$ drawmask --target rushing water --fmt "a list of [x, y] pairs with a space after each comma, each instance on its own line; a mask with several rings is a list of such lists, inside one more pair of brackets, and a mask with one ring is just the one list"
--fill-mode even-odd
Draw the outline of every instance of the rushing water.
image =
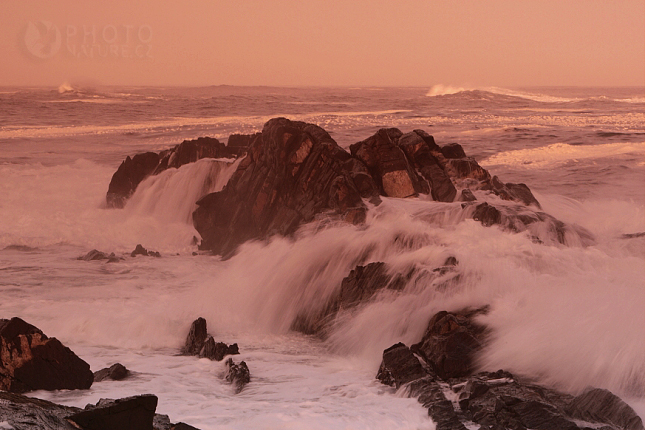
[[[493, 329], [494, 337], [480, 359], [481, 369], [502, 369], [575, 394], [589, 385], [607, 388], [622, 396], [645, 417], [645, 236], [623, 237], [645, 231], [645, 91], [641, 88], [543, 88], [523, 89], [434, 87], [430, 88], [113, 88], [75, 89], [65, 85], [59, 89], [1, 88], [0, 100], [0, 318], [19, 316], [67, 344], [96, 370], [119, 361], [136, 373], [130, 380], [97, 382], [87, 391], [38, 392], [34, 395], [78, 407], [102, 398], [151, 393], [159, 395], [158, 412], [201, 428], [430, 429], [435, 427], [416, 400], [404, 398], [374, 379], [383, 349], [399, 341], [409, 344], [419, 340], [430, 317], [437, 311], [490, 304], [491, 312], [481, 320]], [[485, 227], [444, 204], [424, 198], [400, 200], [384, 198], [382, 205], [371, 207], [365, 226], [319, 223], [303, 226], [294, 237], [247, 243], [229, 260], [194, 254], [196, 232], [189, 221], [198, 197], [222, 188], [236, 167], [234, 160], [203, 160], [144, 180], [123, 210], [106, 209], [104, 199], [111, 176], [126, 155], [165, 149], [186, 139], [209, 135], [225, 141], [230, 133], [259, 131], [266, 120], [277, 115], [319, 124], [344, 148], [386, 126], [429, 131], [440, 145], [457, 141], [486, 168], [506, 182], [523, 182], [530, 186], [546, 213], [593, 233], [594, 243], [537, 244], [526, 234]], [[437, 288], [443, 279], [417, 276], [398, 294], [383, 294], [376, 300], [338, 317], [326, 342], [288, 331], [297, 314], [316, 310], [355, 265], [384, 260], [393, 271], [437, 267], [450, 255], [459, 260], [459, 281], [452, 289]], [[221, 380], [222, 363], [176, 355], [192, 320], [203, 315], [216, 340], [237, 344], [251, 371], [252, 383], [237, 395]], [[88, 262], [75, 259], [93, 248], [126, 256], [139, 243], [162, 254], [162, 258], [127, 257], [119, 263]]]

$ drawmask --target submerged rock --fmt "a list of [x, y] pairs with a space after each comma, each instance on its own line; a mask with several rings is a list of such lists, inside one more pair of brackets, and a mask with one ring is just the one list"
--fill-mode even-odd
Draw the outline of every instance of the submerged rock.
[[108, 260], [107, 263], [117, 262], [123, 260], [123, 258], [117, 256], [113, 253], [108, 254], [104, 252], [99, 251], [95, 249], [93, 249], [83, 256], [76, 258], [79, 260], [89, 261]]
[[145, 248], [140, 244], [138, 244], [132, 252], [130, 257], [134, 257], [138, 255], [147, 256], [157, 257], [161, 257], [160, 253], [156, 251], [150, 251]]
[[10, 320], [0, 319], [0, 390], [20, 393], [35, 390], [87, 389], [92, 385], [93, 377], [90, 366], [55, 338], [48, 338], [41, 330], [19, 318], [15, 317]]
[[69, 416], [68, 419], [76, 423], [84, 430], [107, 430], [111, 429], [128, 430], [153, 430], [153, 421], [158, 401], [157, 396], [150, 394], [135, 396], [116, 400], [106, 399], [102, 399], [95, 405], [89, 405], [83, 410]]
[[239, 364], [235, 364], [232, 358], [228, 358], [225, 363], [227, 369], [225, 376], [226, 381], [230, 383], [234, 386], [236, 395], [243, 390], [242, 389], [250, 382], [250, 374], [249, 369], [245, 361], [241, 361]]
[[94, 382], [98, 382], [103, 381], [109, 379], [117, 381], [124, 379], [130, 375], [130, 371], [126, 367], [119, 363], [117, 363], [107, 368], [102, 369], [94, 373]]
[[210, 335], [205, 342], [204, 345], [200, 351], [199, 356], [201, 358], [207, 358], [211, 360], [217, 361], [221, 361], [227, 355], [234, 355], [239, 354], [239, 349], [237, 343], [231, 345], [221, 342], [216, 342]]

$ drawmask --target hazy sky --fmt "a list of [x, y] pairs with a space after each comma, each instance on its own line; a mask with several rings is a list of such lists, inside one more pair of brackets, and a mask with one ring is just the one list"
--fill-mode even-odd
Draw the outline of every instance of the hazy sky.
[[484, 0], [336, 1], [332, 0], [236, 1], [212, 0], [179, 1], [93, 0], [0, 0], [0, 85], [59, 85], [64, 82], [129, 85], [359, 85], [428, 86], [439, 84], [458, 86], [609, 85], [645, 85], [645, 0]]

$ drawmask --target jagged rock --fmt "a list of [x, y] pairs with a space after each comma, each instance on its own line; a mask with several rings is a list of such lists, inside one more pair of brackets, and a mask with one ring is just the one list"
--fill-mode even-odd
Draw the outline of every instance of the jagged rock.
[[424, 369], [416, 356], [410, 350], [407, 346], [402, 343], [398, 343], [385, 350], [384, 349], [382, 362], [376, 377], [383, 383], [398, 388], [404, 384], [418, 379], [427, 376], [428, 373]]
[[124, 379], [129, 376], [130, 372], [126, 367], [119, 363], [116, 363], [110, 367], [102, 369], [94, 373], [94, 382], [99, 382], [107, 379], [116, 380], [116, 381]]
[[0, 319], [0, 390], [18, 393], [34, 390], [87, 389], [92, 385], [93, 375], [88, 364], [77, 356], [68, 348], [55, 338], [48, 338], [41, 330], [19, 318], [15, 317], [10, 320]]
[[326, 131], [316, 125], [279, 118], [266, 122], [260, 137], [253, 139], [246, 156], [222, 191], [209, 194], [197, 202], [198, 208], [193, 214], [194, 226], [203, 238], [200, 247], [221, 255], [230, 255], [241, 243], [251, 239], [262, 239], [274, 234], [288, 235], [293, 233], [301, 223], [312, 221], [315, 215], [325, 211], [333, 210], [346, 220], [357, 223], [365, 220], [366, 208], [354, 180], [355, 173], [344, 163], [352, 157], [335, 143]]
[[253, 141], [261, 136], [261, 133], [255, 133], [247, 135], [243, 134], [233, 134], [229, 136], [227, 143], [227, 148], [229, 152], [234, 153], [239, 156], [246, 152], [251, 145]]
[[450, 312], [442, 311], [434, 315], [430, 320], [422, 341], [410, 347], [412, 351], [422, 356], [440, 378], [445, 379], [470, 375], [474, 368], [474, 355], [483, 345], [486, 333], [485, 327], [474, 322], [473, 318], [477, 315], [488, 312], [488, 307], [472, 310], [465, 310], [457, 312]]
[[236, 394], [242, 391], [245, 385], [247, 385], [250, 381], [250, 373], [247, 364], [243, 360], [239, 364], [235, 364], [232, 358], [228, 358], [225, 363], [227, 370], [225, 376], [226, 381], [234, 385]]
[[150, 251], [145, 248], [140, 244], [138, 244], [132, 252], [130, 257], [134, 257], [138, 255], [157, 257], [161, 257], [160, 253], [156, 251]]
[[403, 134], [397, 144], [402, 148], [409, 160], [413, 162], [414, 166], [428, 182], [432, 198], [437, 201], [448, 202], [454, 201], [457, 191], [454, 185], [434, 155], [440, 151], [433, 138], [422, 130], [415, 130], [410, 133]]
[[84, 410], [69, 416], [68, 419], [74, 422], [80, 426], [85, 430], [111, 430], [115, 429], [124, 430], [153, 430], [153, 421], [158, 401], [157, 396], [150, 394], [135, 396], [116, 400], [106, 399], [102, 399], [94, 406], [89, 404]]
[[181, 352], [186, 355], [198, 355], [203, 347], [207, 337], [207, 324], [205, 318], [200, 317], [192, 323], [183, 348]]
[[227, 355], [232, 355], [239, 354], [239, 349], [237, 343], [235, 343], [229, 346], [225, 343], [221, 342], [216, 342], [210, 335], [206, 340], [199, 354], [199, 358], [207, 358], [211, 360], [220, 361]]
[[446, 159], [453, 159], [462, 158], [466, 157], [465, 151], [464, 151], [462, 146], [457, 143], [452, 143], [441, 147], [441, 152]]
[[508, 200], [521, 202], [528, 206], [530, 205], [534, 205], [541, 209], [541, 206], [530, 190], [527, 185], [523, 184], [505, 183], [501, 182], [497, 176], [492, 176], [491, 183], [493, 188], [493, 192], [501, 198], [505, 200]]
[[375, 134], [367, 139], [350, 146], [351, 155], [362, 161], [370, 172], [375, 182], [383, 195], [391, 197], [408, 197], [423, 192], [428, 193], [428, 185], [421, 182], [416, 173], [409, 163], [403, 151], [396, 143], [402, 135], [401, 131], [394, 128], [380, 130]]
[[619, 428], [630, 430], [643, 430], [644, 428], [642, 420], [629, 405], [608, 390], [596, 388], [587, 390], [582, 394], [574, 398], [567, 408], [570, 415], [575, 418], [582, 420], [593, 422], [600, 422], [609, 423]]
[[13, 428], [17, 430], [77, 430], [77, 428], [67, 421], [66, 417], [81, 410], [78, 408], [59, 405], [45, 400], [28, 397], [18, 394], [4, 391], [0, 391], [0, 422], [6, 422]]
[[201, 137], [194, 140], [185, 140], [180, 144], [171, 149], [163, 151], [158, 154], [151, 152], [136, 155], [132, 158], [128, 157], [122, 163], [111, 179], [106, 198], [107, 206], [113, 208], [122, 208], [141, 182], [148, 176], [158, 174], [169, 168], [178, 168], [183, 165], [194, 162], [203, 158], [226, 158], [235, 157], [242, 150], [238, 147], [229, 149], [228, 147], [214, 138], [206, 137]]

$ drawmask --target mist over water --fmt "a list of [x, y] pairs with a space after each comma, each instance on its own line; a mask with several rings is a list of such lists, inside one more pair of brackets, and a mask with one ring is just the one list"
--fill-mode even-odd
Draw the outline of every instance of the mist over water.
[[[642, 104], [616, 101], [637, 96], [620, 89], [600, 100], [594, 89], [587, 97], [562, 90], [547, 92], [543, 101], [510, 94], [449, 88], [428, 98], [428, 89], [340, 90], [211, 89], [208, 102], [190, 90], [108, 89], [87, 93], [26, 91], [9, 95], [15, 119], [0, 128], [0, 144], [9, 148], [0, 164], [0, 258], [1, 318], [19, 316], [70, 346], [96, 370], [119, 361], [138, 374], [126, 384], [96, 383], [89, 392], [37, 393], [43, 398], [81, 406], [99, 399], [151, 392], [160, 395], [159, 412], [203, 428], [424, 428], [433, 428], [416, 400], [401, 398], [374, 379], [384, 349], [399, 341], [409, 344], [419, 341], [431, 316], [438, 311], [490, 305], [490, 314], [479, 318], [494, 333], [478, 364], [484, 370], [506, 369], [518, 375], [574, 394], [589, 386], [604, 387], [640, 404], [645, 394], [645, 237], [622, 237], [645, 231], [645, 151]], [[406, 200], [383, 198], [383, 204], [370, 208], [366, 225], [352, 226], [325, 218], [301, 227], [294, 237], [245, 243], [231, 259], [193, 254], [195, 230], [190, 219], [198, 197], [223, 188], [238, 164], [229, 160], [206, 160], [166, 171], [141, 183], [123, 210], [105, 209], [104, 199], [111, 176], [124, 156], [147, 150], [159, 150], [202, 135], [224, 138], [228, 133], [257, 131], [273, 111], [322, 125], [343, 147], [365, 138], [382, 126], [426, 129], [440, 145], [457, 141], [489, 171], [507, 182], [524, 182], [533, 190], [544, 211], [569, 224], [566, 246], [549, 240], [548, 229], [514, 233], [474, 222], [458, 203], [437, 203], [424, 196]], [[355, 266], [381, 261], [395, 274], [418, 270], [401, 292], [388, 291], [354, 309], [341, 312], [331, 324], [326, 341], [291, 332], [290, 327], [299, 314], [316, 314]], [[203, 315], [217, 341], [237, 342], [254, 380], [237, 398], [219, 379], [221, 364], [189, 357], [174, 357], [193, 319]], [[82, 100], [49, 105], [92, 105], [78, 131], [55, 106], [43, 123], [29, 125], [23, 117], [43, 98], [73, 97]], [[219, 116], [214, 110], [203, 123], [194, 112], [177, 117], [178, 106], [224, 105], [245, 99], [248, 105], [236, 104], [239, 116]], [[94, 248], [126, 257], [120, 263], [86, 262], [75, 259]], [[161, 259], [127, 256], [137, 243], [162, 253]], [[150, 108], [127, 118], [114, 107], [134, 101]], [[452, 255], [459, 261], [456, 272], [440, 275], [432, 271]], [[114, 118], [101, 123], [93, 109], [105, 109]], [[115, 103], [85, 103], [98, 94]], [[592, 242], [579, 233], [591, 232]], [[480, 105], [488, 111], [473, 112]]]

